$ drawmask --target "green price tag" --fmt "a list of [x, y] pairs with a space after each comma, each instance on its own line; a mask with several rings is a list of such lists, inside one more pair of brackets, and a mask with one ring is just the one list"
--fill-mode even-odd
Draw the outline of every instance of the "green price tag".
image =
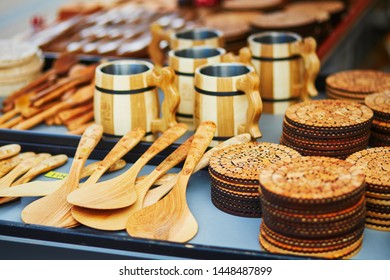
[[63, 173], [54, 171], [51, 171], [47, 172], [44, 176], [49, 178], [61, 180], [65, 179], [68, 175], [67, 173]]

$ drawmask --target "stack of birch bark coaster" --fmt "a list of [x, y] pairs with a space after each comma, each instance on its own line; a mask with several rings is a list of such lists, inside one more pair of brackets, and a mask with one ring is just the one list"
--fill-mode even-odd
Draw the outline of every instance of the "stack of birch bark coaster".
[[371, 70], [348, 70], [329, 75], [326, 80], [326, 94], [329, 98], [349, 100], [361, 103], [363, 103], [366, 96], [370, 94], [386, 90], [390, 90], [390, 74], [383, 71]]
[[371, 129], [371, 133], [369, 145], [372, 147], [385, 146], [390, 146], [390, 91], [372, 94], [365, 98], [365, 104], [374, 111], [374, 116]]
[[366, 221], [366, 227], [378, 230], [390, 231], [390, 153], [390, 147], [376, 147], [355, 153], [346, 159], [346, 161], [363, 169], [366, 177], [366, 206], [367, 210]]
[[260, 171], [269, 165], [281, 159], [292, 158], [300, 156], [300, 154], [294, 150], [285, 146], [273, 143], [250, 142], [249, 143], [233, 145], [222, 149], [214, 153], [210, 159], [209, 164], [209, 172], [211, 180], [211, 195], [212, 203], [220, 210], [233, 215], [247, 217], [261, 217], [261, 208], [258, 190], [259, 183], [258, 178]]
[[303, 102], [290, 106], [286, 111], [283, 123], [283, 132], [279, 143], [297, 150], [301, 155], [308, 156], [326, 156], [344, 159], [353, 153], [367, 148], [373, 116], [373, 111], [365, 105], [350, 101], [325, 99]]
[[263, 215], [259, 237], [260, 244], [265, 250], [273, 253], [290, 254], [333, 259], [339, 259], [350, 258], [358, 252], [362, 244], [365, 221], [365, 177], [362, 169], [343, 160], [327, 157], [303, 156], [297, 158], [282, 160], [265, 168], [259, 175], [260, 190]]
[[37, 78], [40, 74], [44, 62], [41, 50], [38, 48], [28, 43], [18, 42], [11, 40], [0, 40], [0, 96], [6, 96], [22, 87]]

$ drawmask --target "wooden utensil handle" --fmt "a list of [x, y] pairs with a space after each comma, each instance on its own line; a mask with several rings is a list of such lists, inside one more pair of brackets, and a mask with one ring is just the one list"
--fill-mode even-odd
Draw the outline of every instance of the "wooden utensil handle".
[[248, 107], [247, 112], [246, 123], [240, 125], [238, 133], [246, 133], [244, 132], [250, 133], [253, 138], [259, 138], [262, 136], [259, 127], [259, 121], [262, 111], [262, 101], [260, 95], [259, 88], [260, 84], [260, 80], [258, 76], [255, 72], [251, 72], [246, 75], [237, 81], [237, 89], [244, 91], [248, 99]]
[[13, 186], [29, 182], [31, 180], [37, 176], [45, 172], [49, 171], [58, 167], [66, 163], [68, 159], [67, 155], [62, 154], [58, 154], [60, 155], [55, 155], [48, 158], [42, 161], [32, 168], [20, 178], [11, 185]]
[[1, 146], [0, 149], [0, 160], [8, 158], [13, 156], [17, 154], [21, 151], [21, 146], [17, 144], [6, 144], [8, 145]]
[[[100, 163], [100, 160], [99, 162], [95, 162], [90, 164], [86, 166], [82, 169], [81, 178], [85, 178], [91, 175], [96, 170]], [[125, 167], [126, 163], [124, 160], [120, 159], [111, 166], [107, 171], [107, 172], [111, 172], [119, 170]]]
[[153, 133], [165, 131], [168, 128], [173, 126], [177, 124], [176, 117], [176, 112], [180, 102], [180, 94], [175, 86], [174, 81], [175, 74], [172, 68], [168, 67], [163, 67], [160, 72], [154, 70], [150, 76], [150, 84], [160, 87], [164, 95], [164, 99], [161, 105], [162, 115], [161, 119], [153, 120], [151, 124], [151, 129]]
[[135, 128], [126, 134], [121, 138], [107, 155], [100, 163], [96, 169], [93, 173], [88, 179], [85, 184], [92, 184], [96, 183], [99, 179], [107, 170], [111, 166], [120, 159], [136, 145], [141, 141], [145, 134], [145, 130], [141, 128]]
[[30, 157], [36, 156], [35, 155], [35, 153], [31, 152], [26, 152], [13, 156], [13, 157], [2, 160], [0, 164], [0, 178], [2, 177], [10, 171], [16, 166], [24, 160]]
[[166, 33], [161, 25], [157, 23], [153, 23], [150, 25], [151, 41], [148, 47], [148, 52], [151, 59], [156, 66], [157, 68], [161, 68], [163, 66], [164, 62], [164, 55], [163, 51], [160, 47], [160, 45], [161, 41], [165, 40], [169, 41], [169, 35]]
[[214, 136], [216, 129], [216, 123], [209, 121], [203, 121], [199, 126], [196, 131], [188, 154], [182, 170], [179, 176], [190, 176], [207, 148], [211, 141]]
[[320, 61], [316, 53], [316, 48], [317, 44], [315, 39], [311, 37], [308, 37], [297, 43], [296, 46], [293, 50], [298, 54], [302, 56], [304, 64], [304, 70], [305, 68], [303, 87], [301, 98], [304, 100], [308, 100], [310, 97], [317, 96], [318, 92], [315, 86], [315, 81], [319, 71], [320, 67]]
[[103, 134], [103, 128], [101, 125], [97, 124], [93, 124], [86, 129], [81, 138], [77, 148], [76, 153], [74, 157], [74, 161], [85, 160], [87, 159], [92, 151], [98, 143], [100, 140]]
[[18, 114], [19, 114], [19, 109], [17, 108], [13, 108], [13, 109], [7, 112], [0, 116], [0, 124], [3, 124], [10, 120]]
[[187, 131], [187, 125], [182, 123], [180, 123], [173, 126], [171, 127], [164, 132], [160, 137], [155, 140], [153, 144], [149, 148], [141, 157], [143, 161], [148, 161], [160, 152], [176, 141], [179, 138]]

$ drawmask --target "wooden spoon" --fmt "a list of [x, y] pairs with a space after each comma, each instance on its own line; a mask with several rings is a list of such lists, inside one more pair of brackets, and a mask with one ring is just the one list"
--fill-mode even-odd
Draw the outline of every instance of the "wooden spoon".
[[90, 84], [81, 88], [77, 90], [77, 92], [68, 99], [61, 102], [40, 113], [37, 114], [13, 127], [15, 129], [19, 129], [23, 130], [28, 129], [37, 125], [44, 121], [47, 118], [52, 116], [56, 114], [60, 111], [85, 102], [93, 99], [94, 89], [94, 85]]
[[32, 157], [36, 155], [34, 152], [25, 152], [16, 155], [10, 158], [5, 159], [0, 162], [0, 178], [1, 178], [24, 160], [30, 157]]
[[[209, 150], [204, 154], [199, 162], [195, 168], [193, 172], [194, 173], [208, 166], [211, 157], [213, 153], [221, 149], [231, 145], [247, 143], [251, 140], [251, 136], [249, 133], [245, 133], [233, 137], [221, 143]], [[177, 174], [173, 174], [176, 176], [171, 176], [170, 180], [165, 182], [158, 187], [155, 188], [148, 191], [144, 200], [143, 207], [146, 207], [155, 203], [163, 197], [172, 189], [175, 184], [177, 180]]]
[[126, 228], [126, 222], [131, 215], [142, 208], [144, 198], [147, 192], [156, 180], [173, 167], [185, 159], [188, 153], [192, 141], [192, 137], [187, 140], [161, 163], [140, 183], [136, 184], [135, 189], [137, 194], [137, 198], [136, 202], [128, 207], [110, 210], [104, 210], [84, 208], [76, 206], [72, 208], [72, 214], [74, 218], [82, 224], [93, 228], [105, 230], [122, 230]]
[[21, 216], [23, 221], [26, 223], [69, 228], [78, 225], [77, 221], [74, 220], [70, 212], [72, 205], [66, 201], [66, 196], [76, 188], [78, 187], [81, 171], [88, 157], [101, 138], [103, 133], [103, 129], [101, 125], [94, 124], [87, 129], [82, 136], [77, 149], [67, 178], [63, 180], [62, 186], [56, 191], [49, 195], [39, 199], [33, 202], [23, 209]]
[[206, 149], [212, 140], [216, 129], [215, 123], [208, 121], [201, 123], [195, 133], [193, 141], [182, 170], [179, 174], [177, 182], [170, 193], [158, 202], [148, 207], [144, 208], [130, 216], [126, 226], [126, 230], [131, 236], [178, 242], [185, 242], [193, 238], [196, 234], [198, 229], [198, 225], [188, 206], [186, 199], [186, 190], [189, 179], [194, 169], [198, 163]]
[[[37, 155], [35, 158], [28, 159], [19, 165], [26, 167], [31, 166], [31, 168], [21, 177], [10, 185], [10, 187], [21, 184], [21, 183], [25, 183], [29, 181], [39, 175], [62, 165], [67, 161], [68, 157], [62, 154], [53, 156], [48, 155], [50, 156], [45, 159], [47, 154]], [[0, 197], [0, 204], [2, 204], [16, 199], [20, 197]], [[18, 168], [18, 167], [14, 169], [16, 170]]]
[[[54, 192], [60, 188], [63, 183], [61, 179], [56, 181], [36, 181], [13, 186], [12, 188], [0, 189], [0, 197], [24, 197], [45, 196], [50, 194]], [[80, 176], [81, 179], [90, 176], [96, 169], [99, 166], [100, 162], [94, 162], [84, 167]], [[122, 158], [112, 165], [106, 172], [111, 172], [119, 170], [125, 167], [126, 163]], [[82, 186], [82, 184], [79, 185]]]
[[137, 197], [135, 189], [135, 180], [140, 170], [156, 155], [170, 145], [185, 133], [187, 129], [186, 124], [177, 124], [164, 132], [134, 164], [124, 173], [113, 179], [102, 182], [99, 187], [91, 186], [80, 188], [70, 193], [67, 198], [69, 203], [77, 206], [95, 209], [116, 209], [130, 206], [132, 204], [136, 201]]
[[0, 149], [0, 160], [1, 160], [12, 157], [13, 156], [17, 154], [21, 151], [21, 146], [17, 144], [6, 144], [8, 145], [1, 146]]

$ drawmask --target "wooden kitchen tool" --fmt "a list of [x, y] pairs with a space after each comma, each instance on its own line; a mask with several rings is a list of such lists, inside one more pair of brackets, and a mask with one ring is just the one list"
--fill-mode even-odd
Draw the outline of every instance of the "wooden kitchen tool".
[[82, 224], [94, 228], [105, 230], [122, 230], [126, 228], [126, 222], [131, 215], [142, 208], [144, 198], [147, 192], [157, 179], [173, 167], [185, 159], [188, 153], [193, 137], [190, 137], [161, 163], [141, 182], [135, 185], [135, 189], [137, 194], [137, 199], [134, 204], [124, 208], [109, 210], [104, 210], [84, 208], [76, 206], [72, 208], [72, 214], [74, 218]]
[[66, 200], [66, 196], [76, 188], [78, 187], [81, 171], [88, 157], [101, 138], [103, 133], [102, 126], [95, 124], [87, 128], [87, 129], [81, 138], [72, 163], [68, 177], [64, 180], [62, 185], [58, 190], [51, 194], [35, 201], [24, 208], [21, 215], [22, 219], [25, 223], [28, 223], [68, 228], [76, 226], [78, 223], [73, 218], [70, 213], [71, 205]]
[[[51, 156], [48, 154], [38, 154], [36, 157], [30, 158], [26, 160], [14, 169], [15, 170], [22, 167], [26, 168], [30, 167], [30, 169], [21, 177], [12, 183], [10, 187], [24, 183], [28, 182], [38, 175], [53, 169], [62, 165], [67, 161], [68, 157], [62, 154]], [[2, 204], [16, 199], [20, 197], [0, 197], [0, 204]]]
[[[248, 142], [252, 139], [249, 133], [245, 133], [233, 137], [221, 143], [215, 147], [209, 150], [204, 154], [195, 168], [193, 172], [194, 173], [208, 166], [210, 158], [211, 158], [212, 154], [221, 149], [231, 145], [238, 144], [243, 144]], [[167, 194], [173, 187], [177, 181], [177, 174], [172, 174], [171, 179], [165, 182], [158, 187], [155, 188], [148, 191], [146, 195], [143, 203], [143, 207], [146, 207], [155, 203]]]
[[[35, 181], [18, 185], [16, 185], [11, 188], [1, 189], [0, 192], [0, 197], [11, 197], [9, 196], [18, 197], [24, 197], [45, 196], [50, 194], [54, 192], [60, 188], [63, 184], [63, 180], [59, 180], [55, 181]], [[101, 162], [95, 162], [83, 167], [80, 178], [82, 179], [89, 176], [96, 170], [100, 163]], [[125, 161], [121, 159], [114, 163], [106, 172], [111, 172], [116, 171], [122, 169], [126, 165]]]
[[118, 177], [105, 181], [99, 187], [93, 186], [80, 188], [68, 195], [68, 202], [74, 205], [84, 207], [95, 209], [116, 209], [129, 206], [135, 202], [137, 198], [137, 195], [134, 187], [136, 178], [139, 172], [153, 157], [166, 148], [179, 138], [186, 132], [187, 128], [186, 124], [178, 124], [166, 130], [132, 166], [132, 167]]
[[90, 84], [81, 88], [77, 90], [77, 92], [68, 99], [61, 102], [53, 106], [42, 112], [35, 115], [30, 118], [23, 121], [14, 127], [16, 129], [24, 130], [35, 126], [42, 122], [47, 118], [53, 116], [61, 110], [66, 109], [93, 99], [94, 85]]
[[24, 160], [30, 157], [36, 156], [35, 155], [35, 153], [31, 152], [23, 152], [25, 153], [20, 153], [12, 157], [5, 159], [1, 160], [0, 165], [0, 178], [1, 178]]
[[0, 147], [0, 160], [6, 159], [15, 155], [19, 153], [21, 149], [21, 146], [17, 144], [9, 144]]
[[131, 236], [179, 242], [185, 242], [193, 238], [196, 234], [198, 229], [198, 225], [187, 204], [186, 197], [186, 190], [188, 182], [193, 171], [212, 139], [216, 130], [216, 125], [212, 122], [207, 121], [201, 123], [195, 133], [193, 141], [182, 170], [179, 174], [177, 181], [171, 192], [160, 201], [133, 214], [129, 219], [126, 226], [126, 230]]

